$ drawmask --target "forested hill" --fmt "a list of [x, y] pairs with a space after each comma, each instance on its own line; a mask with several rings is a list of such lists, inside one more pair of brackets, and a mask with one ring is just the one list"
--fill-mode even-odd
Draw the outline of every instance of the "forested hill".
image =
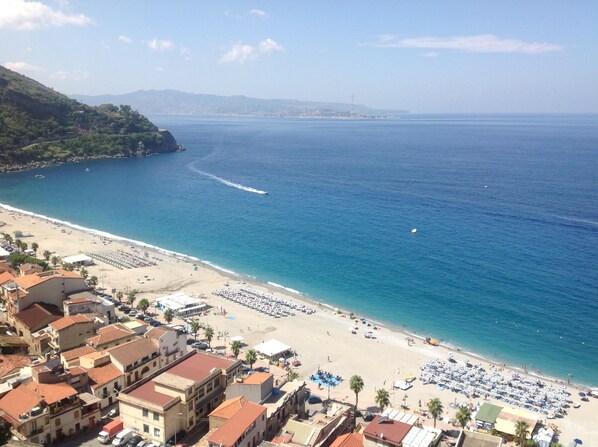
[[0, 66], [0, 172], [44, 165], [55, 162], [61, 162], [87, 158], [140, 156], [160, 152], [173, 152], [180, 148], [173, 137], [168, 131], [160, 130], [144, 116], [125, 105], [117, 106], [110, 104], [93, 107], [81, 103], [57, 92], [31, 79]]

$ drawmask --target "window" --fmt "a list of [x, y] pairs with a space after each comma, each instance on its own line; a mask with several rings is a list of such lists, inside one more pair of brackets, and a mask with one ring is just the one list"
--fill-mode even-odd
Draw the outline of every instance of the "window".
[[143, 411], [143, 417], [147, 417], [149, 416], [149, 412], [148, 409], [145, 408], [141, 411]]
[[149, 433], [149, 425], [145, 424], [143, 424], [143, 432], [145, 433]]
[[60, 426], [60, 418], [56, 418], [55, 420], [55, 424], [56, 426]]
[[78, 410], [74, 412], [74, 418], [77, 418], [75, 419], [79, 418], [79, 412]]
[[188, 411], [191, 411], [193, 407], [193, 402], [189, 402], [188, 407]]
[[153, 420], [158, 421], [159, 421], [159, 413], [154, 411], [153, 414]]
[[159, 437], [160, 435], [160, 429], [158, 428], [154, 428], [154, 436]]

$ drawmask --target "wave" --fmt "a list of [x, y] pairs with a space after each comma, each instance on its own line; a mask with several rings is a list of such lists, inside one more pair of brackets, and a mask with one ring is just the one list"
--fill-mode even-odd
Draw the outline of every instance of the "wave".
[[268, 195], [268, 192], [233, 182], [195, 168], [194, 163], [190, 163], [188, 166], [191, 170], [211, 179], [215, 180], [218, 182], [236, 189], [261, 195]]
[[284, 286], [277, 283], [271, 282], [267, 282], [268, 285], [285, 290], [285, 291], [289, 292], [302, 296], [303, 294], [299, 291], [298, 290], [287, 287]]
[[598, 226], [598, 222], [593, 220], [577, 218], [569, 217], [567, 216], [555, 215], [557, 218], [568, 221], [580, 223], [587, 224], [594, 226]]

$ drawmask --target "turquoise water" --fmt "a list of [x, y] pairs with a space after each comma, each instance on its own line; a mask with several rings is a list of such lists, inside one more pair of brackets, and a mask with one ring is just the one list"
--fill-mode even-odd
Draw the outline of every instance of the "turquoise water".
[[[346, 121], [151, 117], [159, 126], [168, 128], [189, 151], [140, 159], [95, 161], [0, 176], [0, 202], [205, 259], [220, 266], [301, 291], [311, 297], [426, 336], [434, 336], [492, 358], [564, 378], [571, 372], [578, 383], [598, 384], [598, 116], [437, 116], [427, 115], [392, 121]], [[33, 178], [42, 171], [45, 179]]]

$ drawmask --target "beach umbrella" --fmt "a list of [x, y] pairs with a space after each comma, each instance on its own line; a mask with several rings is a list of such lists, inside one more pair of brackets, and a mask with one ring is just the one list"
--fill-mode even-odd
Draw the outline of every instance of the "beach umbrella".
[[581, 440], [577, 438], [575, 439], [574, 440], [575, 444], [579, 444], [579, 445], [583, 444], [582, 440]]

